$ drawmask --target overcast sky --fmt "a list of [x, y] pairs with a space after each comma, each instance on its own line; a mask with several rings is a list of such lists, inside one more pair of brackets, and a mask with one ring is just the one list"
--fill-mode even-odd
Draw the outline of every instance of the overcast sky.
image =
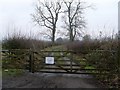
[[[1, 38], [1, 37], [6, 35], [9, 28], [9, 32], [12, 32], [15, 30], [11, 31], [11, 29], [10, 28], [14, 26], [20, 29], [21, 27], [21, 32], [24, 33], [29, 33], [31, 30], [31, 33], [33, 33], [37, 35], [36, 33], [38, 33], [39, 29], [36, 27], [32, 21], [30, 14], [34, 12], [35, 2], [38, 0], [0, 0], [0, 40]], [[91, 4], [93, 5], [94, 9], [90, 9], [86, 10], [85, 14], [85, 18], [87, 23], [87, 26], [86, 33], [97, 36], [99, 31], [101, 31], [106, 35], [110, 35], [114, 28], [115, 32], [117, 32], [118, 24], [118, 1], [120, 0], [83, 0], [86, 1], [88, 5]]]

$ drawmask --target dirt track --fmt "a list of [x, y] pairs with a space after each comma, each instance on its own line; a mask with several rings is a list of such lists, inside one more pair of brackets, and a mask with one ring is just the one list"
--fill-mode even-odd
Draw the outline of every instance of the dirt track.
[[25, 73], [21, 76], [14, 77], [12, 76], [8, 77], [4, 77], [3, 75], [3, 79], [2, 86], [4, 88], [100, 88], [102, 87], [92, 76], [86, 75], [88, 76], [84, 75], [78, 75], [62, 74], [56, 74], [50, 73], [52, 74], [38, 73], [33, 73], [35, 74], [27, 72]]

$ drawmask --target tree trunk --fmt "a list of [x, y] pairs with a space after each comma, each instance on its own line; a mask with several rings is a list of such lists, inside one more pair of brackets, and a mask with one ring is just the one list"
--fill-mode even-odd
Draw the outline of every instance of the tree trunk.
[[55, 41], [55, 38], [56, 26], [54, 26], [52, 33], [52, 43], [56, 42]]
[[73, 42], [74, 41], [73, 30], [71, 27], [70, 34], [70, 41]]
[[52, 43], [56, 42], [55, 41], [55, 33], [53, 31], [52, 39]]

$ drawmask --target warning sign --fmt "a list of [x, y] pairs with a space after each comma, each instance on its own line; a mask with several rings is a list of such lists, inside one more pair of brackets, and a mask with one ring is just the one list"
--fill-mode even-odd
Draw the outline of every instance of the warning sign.
[[45, 59], [45, 63], [48, 64], [54, 64], [54, 57], [46, 57]]

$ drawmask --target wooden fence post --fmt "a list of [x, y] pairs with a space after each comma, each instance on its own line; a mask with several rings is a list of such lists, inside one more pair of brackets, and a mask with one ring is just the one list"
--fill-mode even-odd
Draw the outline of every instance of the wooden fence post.
[[34, 73], [34, 51], [32, 51], [32, 73]]
[[34, 52], [30, 49], [29, 62], [29, 72], [35, 73], [34, 72]]
[[31, 72], [31, 48], [29, 51], [29, 72]]
[[70, 61], [70, 72], [72, 72], [72, 64], [73, 56], [73, 52], [70, 52], [71, 54], [70, 58], [71, 56]]

